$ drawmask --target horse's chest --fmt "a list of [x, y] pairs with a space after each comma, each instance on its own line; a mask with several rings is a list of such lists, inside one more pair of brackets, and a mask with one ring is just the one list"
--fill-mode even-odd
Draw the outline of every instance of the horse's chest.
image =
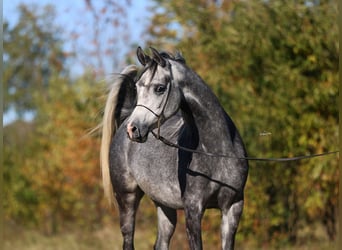
[[137, 151], [139, 153], [139, 157], [129, 160], [128, 166], [138, 185], [151, 199], [170, 207], [177, 208], [182, 208], [181, 190], [178, 175], [177, 155], [173, 154], [173, 152], [161, 152], [155, 151], [153, 154], [149, 151], [142, 149]]

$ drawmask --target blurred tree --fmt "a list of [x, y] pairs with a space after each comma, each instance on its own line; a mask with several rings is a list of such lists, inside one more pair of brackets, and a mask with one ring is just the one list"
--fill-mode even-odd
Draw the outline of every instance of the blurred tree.
[[[131, 0], [123, 0], [119, 1], [115, 0], [98, 1], [88, 0], [84, 0], [86, 6], [86, 10], [91, 14], [91, 18], [90, 31], [89, 28], [89, 24], [88, 22], [85, 32], [91, 41], [88, 45], [85, 51], [86, 56], [90, 58], [95, 58], [95, 60], [89, 59], [87, 61], [87, 67], [91, 66], [93, 71], [98, 78], [102, 78], [107, 73], [112, 73], [113, 69], [118, 70], [125, 55], [121, 49], [131, 42], [131, 30], [129, 26], [128, 10], [131, 5]], [[84, 39], [83, 34], [78, 34], [80, 39]]]
[[65, 74], [64, 64], [65, 60], [61, 46], [61, 42], [58, 37], [58, 30], [54, 25], [54, 9], [50, 6], [41, 9], [34, 6], [29, 7], [25, 5], [18, 6], [19, 14], [19, 22], [12, 27], [5, 19], [4, 26], [4, 53], [3, 57], [4, 63], [3, 73], [4, 95], [4, 111], [10, 111], [18, 115], [19, 120], [5, 128], [4, 145], [4, 157], [5, 207], [5, 211], [7, 216], [18, 221], [35, 221], [36, 217], [34, 210], [37, 203], [37, 198], [34, 191], [30, 188], [32, 183], [29, 176], [24, 176], [21, 170], [26, 160], [30, 158], [34, 154], [35, 150], [31, 142], [35, 140], [34, 132], [35, 128], [33, 123], [20, 121], [26, 112], [37, 112], [38, 104], [47, 98], [48, 83], [52, 74]]
[[77, 78], [71, 79], [66, 69], [66, 58], [62, 49], [63, 43], [58, 37], [59, 27], [55, 26], [52, 7], [48, 6], [42, 9], [20, 5], [20, 15], [18, 23], [12, 27], [5, 23], [4, 83], [5, 87], [6, 109], [13, 108], [20, 115], [31, 110], [35, 113], [31, 122], [18, 121], [5, 127], [4, 149], [5, 217], [21, 225], [42, 225], [47, 233], [57, 232], [59, 227], [67, 225], [66, 221], [80, 225], [94, 225], [101, 222], [105, 210], [102, 201], [102, 192], [99, 181], [99, 169], [98, 158], [99, 142], [97, 138], [85, 136], [90, 128], [95, 127], [98, 122], [92, 114], [96, 115], [100, 109], [100, 101], [97, 97], [103, 94], [104, 86], [100, 83], [96, 84], [93, 76], [86, 74]]
[[[100, 223], [106, 210], [103, 202], [98, 159], [99, 149], [99, 139], [87, 135], [87, 131], [98, 123], [96, 117], [89, 114], [97, 114], [99, 109], [99, 99], [95, 97], [103, 94], [93, 90], [92, 76], [85, 76], [70, 84], [70, 79], [51, 76], [47, 93], [48, 100], [39, 104], [37, 110], [37, 114], [33, 122], [16, 122], [5, 127], [6, 134], [4, 142], [5, 150], [4, 172], [5, 190], [5, 210], [6, 218], [12, 220], [20, 225], [39, 225], [45, 233], [50, 234], [58, 232], [60, 228], [67, 227], [71, 223], [79, 225], [90, 229]], [[104, 86], [97, 85], [98, 91], [104, 90]]]
[[[271, 157], [301, 155], [336, 150], [338, 130], [338, 110], [337, 101], [338, 93], [337, 76], [338, 68], [337, 1], [285, 1], [278, 0], [266, 1], [213, 1], [197, 0], [189, 2], [156, 0], [155, 14], [149, 30], [153, 36], [149, 43], [164, 48], [176, 48], [181, 50], [190, 66], [196, 70], [211, 86], [228, 112], [232, 116], [241, 132], [250, 155]], [[239, 239], [249, 236], [249, 239], [255, 239], [255, 244], [281, 244], [297, 241], [299, 232], [304, 230], [310, 233], [300, 237], [316, 237], [312, 226], [319, 222], [323, 223], [331, 240], [336, 236], [336, 217], [338, 182], [338, 156], [328, 157], [286, 164], [252, 163], [246, 190], [246, 206], [241, 225]]]
[[5, 219], [11, 219], [17, 221], [28, 221], [35, 222], [35, 207], [37, 203], [37, 199], [34, 192], [31, 187], [30, 180], [20, 171], [25, 162], [25, 159], [30, 157], [32, 151], [30, 147], [30, 142], [35, 139], [33, 135], [34, 131], [34, 126], [31, 122], [17, 121], [16, 122], [4, 127], [4, 136], [3, 141], [4, 147], [3, 151], [4, 155], [3, 168], [3, 177], [4, 185], [3, 202]]
[[47, 89], [49, 80], [52, 74], [57, 74], [62, 75], [68, 73], [64, 66], [66, 58], [62, 48], [62, 42], [59, 36], [60, 32], [59, 28], [55, 26], [54, 20], [55, 16], [55, 12], [53, 7], [48, 5], [43, 8], [38, 8], [34, 5], [31, 6], [23, 5], [18, 6], [19, 14], [19, 21], [12, 28], [5, 19], [3, 27], [4, 31], [3, 41], [4, 51], [3, 59], [4, 63], [3, 75], [4, 91], [4, 110], [8, 111], [11, 107], [21, 119], [24, 113], [30, 111], [35, 113], [37, 106], [37, 99], [46, 98]]
[[[27, 159], [22, 169], [24, 175], [31, 178], [32, 188], [36, 193], [39, 203], [36, 210], [39, 216], [38, 221], [45, 225], [45, 232], [50, 233], [56, 233], [63, 224], [67, 225], [66, 221], [73, 221], [83, 226], [96, 224], [101, 222], [103, 210], [102, 203], [102, 190], [100, 184], [98, 155], [99, 151], [99, 141], [94, 138], [85, 136], [88, 129], [95, 126], [96, 120], [88, 114], [96, 114], [99, 108], [98, 103], [93, 100], [95, 92], [91, 88], [93, 84], [85, 78], [80, 79], [72, 85], [67, 84], [68, 79], [51, 77], [48, 95], [50, 101], [40, 104], [35, 124], [37, 128], [35, 141], [37, 153]], [[86, 217], [82, 216], [87, 213]]]

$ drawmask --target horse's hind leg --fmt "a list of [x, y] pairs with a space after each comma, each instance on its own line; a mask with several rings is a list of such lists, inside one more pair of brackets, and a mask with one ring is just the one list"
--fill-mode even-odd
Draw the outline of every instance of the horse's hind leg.
[[120, 218], [120, 227], [123, 238], [123, 250], [134, 250], [134, 238], [135, 220], [136, 212], [140, 201], [143, 196], [143, 192], [138, 188], [136, 190], [129, 192], [124, 192], [116, 193], [116, 198], [119, 206]]
[[165, 250], [169, 249], [169, 246], [170, 240], [174, 232], [177, 221], [177, 213], [175, 209], [173, 209], [157, 204], [156, 203], [157, 208], [158, 218], [158, 234], [156, 242], [154, 248], [156, 250]]
[[237, 231], [239, 221], [243, 210], [243, 206], [244, 202], [243, 199], [239, 199], [241, 200], [235, 201], [230, 205], [230, 202], [225, 204], [227, 205], [221, 207], [222, 219], [221, 226], [222, 248], [224, 250], [233, 250], [234, 248], [235, 239], [235, 235]]

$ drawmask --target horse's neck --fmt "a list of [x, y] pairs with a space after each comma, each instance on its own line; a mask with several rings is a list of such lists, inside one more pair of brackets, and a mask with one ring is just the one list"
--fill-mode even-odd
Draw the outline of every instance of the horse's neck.
[[[217, 143], [222, 142], [224, 143], [230, 141], [227, 124], [226, 121], [226, 115], [217, 98], [210, 89], [203, 81], [200, 77], [195, 74], [187, 81], [186, 87], [184, 85], [183, 91], [186, 105], [183, 105], [183, 111], [186, 121], [193, 124], [197, 128], [201, 143], [207, 147], [218, 146]], [[226, 145], [219, 145], [223, 147]]]

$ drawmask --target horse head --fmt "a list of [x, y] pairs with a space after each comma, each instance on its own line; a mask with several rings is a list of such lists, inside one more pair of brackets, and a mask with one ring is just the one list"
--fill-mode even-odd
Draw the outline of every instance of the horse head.
[[160, 127], [162, 123], [175, 114], [178, 110], [180, 106], [182, 95], [174, 76], [174, 65], [180, 62], [184, 62], [178, 54], [176, 58], [171, 55], [164, 52], [159, 52], [155, 49], [151, 47], [152, 56], [146, 55], [140, 47], [138, 47], [137, 52], [138, 61], [144, 66], [144, 68], [140, 76], [136, 82], [137, 103], [128, 120], [127, 127], [127, 132], [130, 139], [139, 142], [145, 142], [147, 138], [149, 131]]

